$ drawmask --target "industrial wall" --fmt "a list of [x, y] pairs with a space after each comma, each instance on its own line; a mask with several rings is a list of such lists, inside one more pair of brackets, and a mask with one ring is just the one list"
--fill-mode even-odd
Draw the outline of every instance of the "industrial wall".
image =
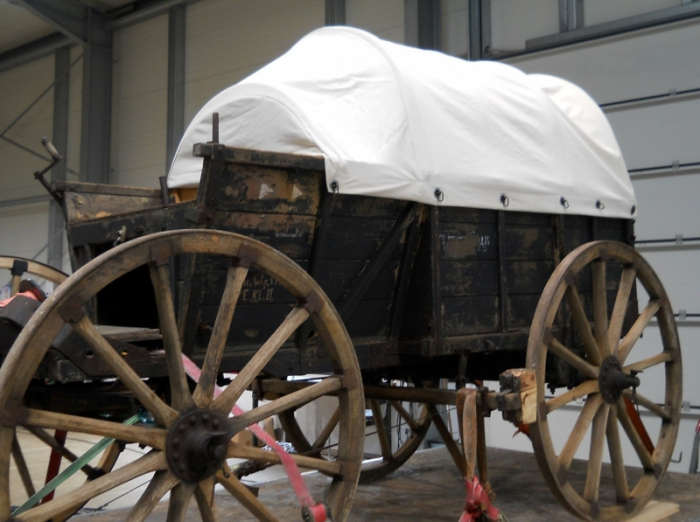
[[[684, 399], [689, 405], [682, 424], [676, 454], [685, 458], [671, 469], [686, 471], [694, 427], [700, 406], [700, 391], [693, 369], [700, 366], [700, 325], [691, 315], [700, 312], [700, 247], [682, 239], [700, 236], [697, 196], [700, 192], [700, 153], [697, 124], [700, 119], [700, 97], [681, 92], [700, 88], [700, 22], [696, 19], [537, 53], [527, 53], [504, 60], [526, 71], [558, 75], [582, 86], [600, 105], [627, 101], [649, 96], [672, 94], [654, 101], [618, 104], [606, 110], [632, 174], [640, 209], [635, 231], [638, 239], [673, 239], [667, 243], [639, 246], [639, 250], [651, 262], [669, 291], [675, 311], [687, 317], [679, 322], [685, 368]], [[186, 8], [185, 122], [212, 96], [276, 58], [308, 32], [324, 25], [324, 0], [257, 0], [202, 0]], [[0, 140], [0, 254], [47, 259], [43, 248], [48, 240], [48, 199], [31, 174], [47, 165], [39, 139], [52, 134], [54, 61], [52, 56], [0, 73], [0, 132], [27, 150]], [[114, 32], [114, 47], [110, 179], [112, 183], [155, 187], [166, 172], [168, 17], [164, 15]], [[493, 60], [525, 50], [527, 41], [560, 33], [559, 0], [492, 0], [488, 5], [491, 17], [489, 51]], [[369, 30], [380, 37], [400, 43], [405, 42], [405, 0], [346, 0], [346, 24]], [[584, 0], [584, 26], [593, 25], [689, 3], [684, 0]], [[79, 179], [80, 122], [82, 79], [81, 47], [73, 47], [71, 53], [69, 121], [69, 145], [65, 152], [69, 179]], [[469, 45], [467, 0], [441, 0], [440, 47], [449, 54], [466, 57]], [[511, 439], [513, 427], [492, 419], [489, 428], [489, 444], [530, 450], [529, 440], [522, 436]], [[3, 132], [45, 90], [49, 90], [9, 131]], [[65, 256], [63, 268], [70, 268]]]

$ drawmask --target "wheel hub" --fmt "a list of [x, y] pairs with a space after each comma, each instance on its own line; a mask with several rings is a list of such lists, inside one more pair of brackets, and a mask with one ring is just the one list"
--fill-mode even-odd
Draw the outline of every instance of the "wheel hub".
[[166, 444], [166, 455], [170, 470], [180, 479], [187, 482], [198, 482], [214, 474], [225, 461], [228, 442], [227, 432], [221, 429], [224, 425], [224, 419], [216, 413], [209, 410], [195, 410], [181, 416], [170, 429]]
[[601, 395], [604, 401], [609, 404], [613, 404], [617, 402], [625, 389], [632, 387], [637, 387], [641, 384], [639, 378], [624, 372], [620, 363], [615, 356], [609, 356], [603, 362], [600, 368], [599, 375], [599, 386]]

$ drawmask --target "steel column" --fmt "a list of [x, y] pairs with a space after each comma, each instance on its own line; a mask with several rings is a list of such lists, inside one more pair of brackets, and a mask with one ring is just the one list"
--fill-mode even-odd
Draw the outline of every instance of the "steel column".
[[559, 0], [559, 19], [560, 33], [562, 33], [584, 27], [584, 21], [583, 0]]
[[[483, 12], [484, 2], [481, 0], [469, 0], [469, 59], [472, 61], [480, 60], [483, 58], [484, 50], [483, 17]], [[489, 0], [486, 0], [487, 5]]]
[[[53, 108], [53, 127], [51, 140], [57, 149], [64, 157], [64, 161], [60, 162], [52, 169], [51, 176], [52, 181], [66, 181], [67, 164], [66, 155], [68, 144], [69, 105], [69, 85], [70, 47], [64, 47], [57, 50], [55, 56], [55, 78]], [[64, 226], [63, 211], [55, 201], [51, 200], [49, 212], [49, 222], [47, 264], [62, 271], [63, 251], [63, 237], [60, 233]]]
[[112, 103], [112, 31], [104, 28], [104, 17], [91, 9], [88, 16], [88, 42], [85, 46], [83, 62], [83, 78], [80, 169], [81, 181], [100, 183], [109, 183], [111, 113]]
[[169, 9], [168, 56], [167, 118], [166, 153], [166, 174], [169, 169], [180, 141], [184, 133], [185, 127], [185, 118], [184, 114], [185, 102], [185, 45], [186, 23], [186, 8], [183, 4]]
[[325, 0], [325, 26], [342, 25], [346, 25], [346, 9], [345, 0]]
[[404, 0], [405, 36], [405, 44], [424, 49], [430, 49], [437, 50], [441, 49], [441, 4], [440, 0]]

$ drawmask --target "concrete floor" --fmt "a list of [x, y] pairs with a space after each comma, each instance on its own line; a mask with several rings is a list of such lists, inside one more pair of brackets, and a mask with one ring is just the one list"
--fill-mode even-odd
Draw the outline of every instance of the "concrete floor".
[[[464, 486], [458, 472], [443, 448], [419, 452], [403, 467], [387, 478], [358, 488], [349, 522], [403, 522], [407, 520], [441, 522], [455, 522], [459, 519], [464, 503]], [[490, 479], [497, 494], [495, 504], [507, 517], [509, 522], [576, 521], [561, 507], [551, 494], [540, 474], [532, 454], [489, 448]], [[680, 504], [680, 512], [667, 519], [671, 522], [700, 522], [700, 475], [674, 474], [666, 474], [654, 499]], [[301, 520], [299, 508], [295, 506], [293, 494], [286, 481], [277, 481], [261, 489], [260, 497], [280, 520], [289, 521]], [[242, 522], [255, 519], [224, 492], [218, 492], [216, 497], [221, 522], [230, 521]], [[122, 509], [88, 516], [90, 522], [112, 522], [124, 520], [127, 512]], [[167, 503], [162, 502], [148, 519], [159, 522], [166, 520]], [[310, 488], [324, 479], [314, 476], [307, 476]], [[200, 520], [192, 504], [187, 520]], [[571, 472], [585, 474], [585, 465]], [[601, 491], [612, 490], [612, 484], [606, 484]]]

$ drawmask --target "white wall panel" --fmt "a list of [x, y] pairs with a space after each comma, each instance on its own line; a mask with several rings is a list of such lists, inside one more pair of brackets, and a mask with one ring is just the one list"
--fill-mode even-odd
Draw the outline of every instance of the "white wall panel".
[[646, 13], [662, 9], [681, 5], [681, 0], [617, 0], [613, 1], [607, 0], [583, 0], [585, 25], [587, 26], [619, 19]]
[[698, 206], [700, 202], [700, 173], [696, 170], [694, 174], [635, 180], [633, 185], [639, 205], [639, 216], [635, 224], [637, 239], [663, 239], [674, 238], [677, 234], [681, 234], [685, 237], [700, 237], [700, 221], [698, 217]]
[[404, 0], [346, 0], [346, 21], [347, 25], [360, 28], [368, 31], [383, 39], [400, 43], [405, 42], [404, 23]]
[[[0, 255], [7, 255], [32, 258], [48, 243], [48, 202], [28, 205], [0, 208]], [[37, 261], [46, 262], [46, 250], [39, 255]], [[6, 283], [0, 280], [0, 287]]]
[[442, 51], [448, 54], [452, 55], [465, 57], [468, 53], [468, 0], [442, 0], [441, 4], [442, 18]]
[[575, 46], [571, 46], [552, 51], [512, 58], [506, 61], [529, 73], [541, 73], [558, 75], [580, 85], [599, 103], [605, 103], [665, 93], [673, 89], [682, 90], [700, 88], [700, 22], [696, 19], [690, 21]]
[[158, 177], [166, 174], [165, 159], [166, 125], [167, 117], [168, 16], [160, 17], [114, 32], [113, 99], [110, 182], [115, 184], [158, 187]]
[[700, 148], [698, 148], [698, 139], [697, 124], [700, 120], [700, 99], [695, 99], [680, 99], [674, 102], [661, 104], [648, 107], [616, 111], [607, 114], [620, 146], [628, 168], [633, 169], [669, 165], [674, 161], [682, 163], [700, 163]]
[[559, 21], [558, 0], [531, 0], [521, 4], [508, 0], [491, 0], [492, 40], [492, 49], [493, 53], [518, 51], [524, 49], [526, 40], [534, 38], [559, 33]]
[[261, 0], [253, 2], [240, 0], [207, 0], [187, 7], [186, 52], [186, 104], [185, 115], [186, 123], [213, 96], [281, 55], [302, 37], [325, 23], [325, 4], [323, 0], [293, 0], [282, 2], [274, 0]]
[[[54, 57], [48, 57], [0, 74], [0, 132], [6, 129], [54, 81]], [[48, 163], [30, 154], [0, 139], [0, 201], [40, 195], [46, 193], [32, 175], [34, 171], [43, 169]], [[49, 92], [7, 132], [6, 137], [36, 152], [48, 157], [41, 144], [42, 137], [51, 136], [53, 117], [53, 93]]]

